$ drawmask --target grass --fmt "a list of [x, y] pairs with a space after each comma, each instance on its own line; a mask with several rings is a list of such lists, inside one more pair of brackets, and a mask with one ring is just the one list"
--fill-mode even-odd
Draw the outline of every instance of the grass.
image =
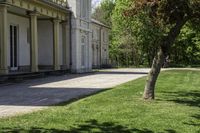
[[159, 78], [156, 89], [156, 101], [143, 101], [141, 98], [143, 91], [145, 81], [145, 77], [140, 79], [123, 84], [112, 89], [78, 101], [70, 104], [62, 104], [48, 108], [42, 111], [15, 117], [4, 119], [0, 119], [0, 132], [28, 133], [83, 133], [87, 132], [104, 133], [173, 133], [200, 133], [200, 71], [189, 71], [183, 70], [177, 71], [173, 70], [173, 71], [162, 72]]

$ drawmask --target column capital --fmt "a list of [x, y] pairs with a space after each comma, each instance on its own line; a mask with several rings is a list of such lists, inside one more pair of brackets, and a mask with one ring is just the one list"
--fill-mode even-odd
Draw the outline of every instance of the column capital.
[[3, 11], [9, 7], [9, 5], [5, 4], [0, 4], [0, 11]]
[[60, 23], [63, 25], [68, 25], [69, 24], [69, 20], [67, 19], [63, 21]]
[[62, 21], [60, 19], [56, 18], [54, 18], [53, 21], [55, 23], [60, 23]]
[[8, 3], [7, 2], [3, 2], [3, 4], [1, 1], [0, 6], [1, 8], [1, 6], [5, 7], [9, 7]]
[[63, 28], [63, 31], [65, 27], [65, 30], [69, 30], [70, 28], [70, 22], [67, 20], [63, 21], [62, 20], [61, 24]]
[[39, 13], [36, 11], [30, 11], [29, 10], [28, 15], [33, 16], [39, 16]]

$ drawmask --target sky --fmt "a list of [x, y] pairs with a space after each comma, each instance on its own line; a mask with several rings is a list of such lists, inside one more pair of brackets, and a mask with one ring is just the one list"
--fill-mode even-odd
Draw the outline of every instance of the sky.
[[101, 1], [102, 0], [92, 0], [92, 4], [94, 8], [95, 7], [98, 6]]

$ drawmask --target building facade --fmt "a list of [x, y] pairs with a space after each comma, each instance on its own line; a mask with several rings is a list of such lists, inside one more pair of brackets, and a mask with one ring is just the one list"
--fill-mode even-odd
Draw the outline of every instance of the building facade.
[[110, 28], [102, 23], [96, 20], [92, 19], [92, 50], [92, 64], [93, 68], [97, 68], [108, 67], [109, 63], [109, 32]]
[[[99, 25], [96, 23], [92, 22], [91, 15], [91, 0], [0, 0], [0, 76], [14, 72], [35, 72], [51, 70], [69, 70], [76, 73], [90, 72], [95, 64], [94, 55], [96, 59], [97, 54], [93, 50], [93, 35], [92, 31], [93, 25]], [[101, 64], [104, 60], [102, 49], [101, 51]], [[106, 54], [106, 60], [108, 57], [106, 52]]]

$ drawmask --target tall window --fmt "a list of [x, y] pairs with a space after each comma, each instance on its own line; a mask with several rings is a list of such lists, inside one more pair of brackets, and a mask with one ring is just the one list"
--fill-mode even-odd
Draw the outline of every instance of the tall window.
[[94, 40], [94, 30], [92, 30], [92, 37]]
[[81, 41], [81, 66], [85, 66], [85, 62], [86, 52], [85, 53], [86, 47], [85, 49], [86, 37], [84, 36], [82, 36]]
[[103, 40], [105, 43], [106, 40], [106, 36], [105, 38], [106, 34], [105, 36], [105, 31], [103, 31]]
[[100, 38], [100, 30], [98, 29], [96, 29], [96, 38], [99, 42]]
[[30, 44], [30, 28], [27, 28], [27, 43]]

